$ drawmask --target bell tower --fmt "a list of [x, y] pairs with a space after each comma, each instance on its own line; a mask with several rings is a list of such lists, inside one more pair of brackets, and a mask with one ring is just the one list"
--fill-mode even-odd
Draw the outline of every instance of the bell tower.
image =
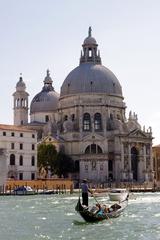
[[20, 76], [19, 80], [16, 85], [16, 92], [14, 92], [13, 96], [14, 100], [14, 104], [13, 108], [14, 112], [14, 125], [24, 125], [28, 124], [28, 98], [29, 94], [24, 90], [26, 90], [26, 86], [24, 80], [23, 82], [22, 74], [20, 74]]

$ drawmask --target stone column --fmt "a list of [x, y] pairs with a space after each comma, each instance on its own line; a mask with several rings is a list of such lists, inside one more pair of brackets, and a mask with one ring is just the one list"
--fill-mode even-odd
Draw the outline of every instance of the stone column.
[[144, 163], [143, 163], [144, 177], [145, 181], [148, 181], [148, 173], [146, 171], [146, 147], [144, 144], [143, 149], [143, 157]]
[[123, 175], [124, 171], [124, 146], [122, 142], [121, 145], [121, 163], [120, 168], [121, 176], [120, 177], [122, 181], [123, 179], [123, 177], [124, 173]]
[[146, 171], [146, 146], [144, 144], [143, 149], [143, 153], [144, 167], [144, 171]]
[[104, 105], [102, 108], [101, 116], [102, 118], [102, 127], [104, 135], [105, 136], [106, 136], [106, 132], [107, 124], [106, 123], [107, 119], [106, 114], [106, 109]]
[[132, 180], [133, 178], [133, 174], [131, 168], [131, 146], [129, 143], [128, 148], [128, 159], [129, 173], [129, 179]]

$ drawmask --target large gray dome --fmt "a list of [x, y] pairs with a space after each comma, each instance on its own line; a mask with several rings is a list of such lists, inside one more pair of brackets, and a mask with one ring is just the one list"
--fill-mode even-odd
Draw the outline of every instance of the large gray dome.
[[93, 38], [91, 34], [92, 30], [90, 26], [88, 32], [88, 37], [86, 38], [85, 39], [82, 46], [83, 48], [81, 52], [80, 63], [78, 67], [71, 71], [62, 84], [60, 96], [64, 96], [73, 94], [92, 93], [104, 93], [109, 95], [113, 95], [122, 97], [122, 89], [120, 84], [118, 80], [114, 74], [107, 68], [102, 65], [101, 62], [100, 51], [97, 50], [98, 45], [95, 39], [96, 38]]
[[37, 94], [33, 99], [30, 106], [30, 112], [31, 114], [39, 112], [48, 112], [57, 110], [59, 97], [59, 94], [55, 92], [55, 91], [52, 85], [52, 80], [49, 73], [49, 70], [47, 70], [47, 75], [44, 80], [44, 85], [42, 91]]
[[82, 64], [71, 71], [64, 81], [61, 88], [61, 92], [60, 96], [68, 95], [72, 94], [91, 93], [105, 93], [111, 95], [115, 95], [122, 96], [122, 89], [120, 84], [118, 80], [114, 74], [107, 68], [101, 65], [102, 64], [86, 63], [82, 63]]

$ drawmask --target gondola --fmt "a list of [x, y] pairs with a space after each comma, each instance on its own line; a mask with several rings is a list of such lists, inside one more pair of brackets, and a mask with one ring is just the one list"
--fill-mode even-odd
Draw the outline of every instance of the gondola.
[[94, 212], [92, 212], [92, 208], [90, 211], [88, 207], [82, 205], [81, 203], [80, 196], [77, 203], [75, 209], [86, 222], [96, 222], [101, 221], [106, 219], [106, 220], [111, 218], [115, 218], [119, 216], [124, 210], [126, 207], [128, 203], [128, 199], [120, 203], [116, 203], [112, 205], [108, 208], [108, 212], [106, 212], [101, 210]]

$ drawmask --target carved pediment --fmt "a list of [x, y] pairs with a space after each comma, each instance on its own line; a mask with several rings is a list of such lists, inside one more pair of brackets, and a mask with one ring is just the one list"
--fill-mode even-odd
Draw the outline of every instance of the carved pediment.
[[141, 138], [148, 138], [148, 137], [143, 131], [139, 129], [134, 129], [136, 130], [132, 130], [128, 135], [128, 137], [132, 137]]

